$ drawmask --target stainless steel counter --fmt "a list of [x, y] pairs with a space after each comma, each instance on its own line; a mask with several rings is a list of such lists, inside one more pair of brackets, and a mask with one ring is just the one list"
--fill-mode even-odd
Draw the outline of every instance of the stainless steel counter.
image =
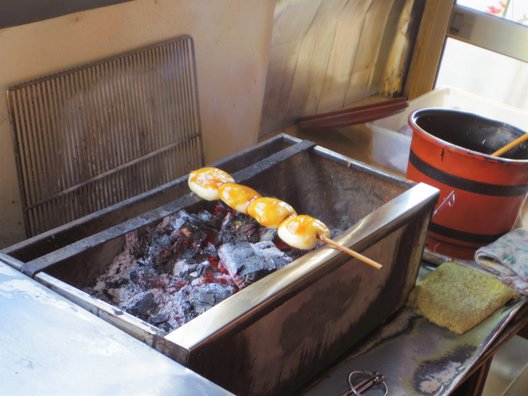
[[[378, 372], [384, 375], [389, 395], [447, 395], [454, 391], [462, 382], [470, 371], [474, 368], [481, 357], [499, 336], [505, 327], [527, 301], [524, 296], [515, 301], [511, 301], [474, 328], [462, 335], [458, 335], [436, 325], [417, 315], [408, 307], [403, 308], [388, 322], [373, 333], [357, 348], [351, 351], [342, 359], [304, 391], [304, 396], [340, 395], [348, 390], [347, 381], [349, 373], [356, 370]], [[373, 395], [383, 395], [383, 387], [378, 386], [376, 393], [373, 389]]]
[[230, 393], [166, 357], [99, 318], [91, 314], [10, 267], [0, 261], [0, 393], [8, 395], [207, 395], [226, 395]]

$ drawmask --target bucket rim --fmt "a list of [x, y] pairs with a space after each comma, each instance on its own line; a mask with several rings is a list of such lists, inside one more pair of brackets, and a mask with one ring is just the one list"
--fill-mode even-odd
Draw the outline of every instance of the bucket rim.
[[428, 132], [418, 125], [416, 121], [418, 117], [424, 113], [457, 113], [483, 120], [497, 126], [506, 126], [523, 134], [528, 133], [528, 131], [525, 131], [511, 124], [505, 122], [492, 119], [473, 112], [453, 108], [437, 107], [426, 107], [413, 110], [408, 117], [408, 123], [411, 128], [416, 129], [433, 141], [440, 143], [448, 148], [460, 153], [474, 155], [492, 161], [496, 161], [504, 163], [513, 163], [524, 164], [528, 163], [528, 159], [518, 159], [499, 157], [492, 157], [491, 155], [474, 150], [468, 149], [440, 138]]

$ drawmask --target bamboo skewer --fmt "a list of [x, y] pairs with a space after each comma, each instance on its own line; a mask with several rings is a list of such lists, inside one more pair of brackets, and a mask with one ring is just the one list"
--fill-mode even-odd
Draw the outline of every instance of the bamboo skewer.
[[492, 157], [496, 157], [500, 156], [505, 153], [524, 142], [524, 141], [528, 140], [528, 133], [527, 133], [507, 144], [498, 150], [491, 154]]
[[378, 270], [382, 269], [382, 265], [371, 259], [357, 252], [345, 247], [341, 245], [329, 238], [323, 235], [319, 235], [319, 239], [326, 244], [347, 254]]

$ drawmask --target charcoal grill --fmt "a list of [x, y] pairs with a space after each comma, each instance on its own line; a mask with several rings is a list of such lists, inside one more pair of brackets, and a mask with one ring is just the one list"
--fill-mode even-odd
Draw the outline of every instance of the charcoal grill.
[[237, 394], [290, 394], [298, 390], [349, 348], [378, 326], [403, 305], [415, 281], [423, 251], [425, 234], [439, 191], [424, 184], [416, 184], [382, 172], [306, 141], [281, 135], [268, 141], [214, 164], [231, 173], [238, 182], [248, 185], [265, 195], [279, 197], [303, 213], [319, 218], [334, 230], [341, 230], [335, 240], [370, 257], [384, 265], [380, 272], [332, 248], [322, 247], [305, 254], [287, 266], [250, 285], [174, 331], [168, 333], [83, 292], [108, 266], [123, 246], [126, 233], [146, 227], [183, 208], [194, 211], [202, 207], [204, 203], [188, 191], [185, 177], [3, 250], [3, 260], [85, 308], [223, 387]]

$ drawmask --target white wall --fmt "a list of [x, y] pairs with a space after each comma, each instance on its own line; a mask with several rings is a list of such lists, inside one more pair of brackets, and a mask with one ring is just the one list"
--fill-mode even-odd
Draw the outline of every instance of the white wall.
[[[273, 21], [274, 0], [136, 0], [130, 2], [69, 15], [48, 20], [0, 30], [0, 90], [4, 91], [12, 84], [87, 62], [183, 34], [189, 34], [194, 38], [196, 54], [199, 96], [206, 161], [210, 162], [256, 143], [260, 119]], [[0, 246], [7, 246], [24, 238], [19, 192], [5, 97], [0, 94]]]

